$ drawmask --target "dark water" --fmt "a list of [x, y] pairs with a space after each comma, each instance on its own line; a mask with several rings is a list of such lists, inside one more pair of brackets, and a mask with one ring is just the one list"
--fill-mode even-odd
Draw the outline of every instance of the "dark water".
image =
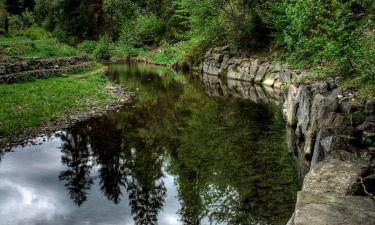
[[110, 79], [123, 84], [128, 89], [139, 93], [136, 101], [122, 110], [102, 117], [79, 123], [67, 130], [58, 133], [40, 145], [15, 148], [2, 156], [0, 163], [0, 225], [42, 225], [46, 224], [59, 225], [77, 224], [110, 225], [155, 224], [165, 225], [184, 224], [285, 224], [293, 212], [298, 182], [295, 162], [289, 156], [285, 138], [285, 129], [279, 107], [269, 103], [278, 101], [269, 91], [237, 81], [222, 81], [213, 77], [203, 77], [203, 81], [176, 73], [168, 69], [137, 64], [127, 65], [110, 65]]

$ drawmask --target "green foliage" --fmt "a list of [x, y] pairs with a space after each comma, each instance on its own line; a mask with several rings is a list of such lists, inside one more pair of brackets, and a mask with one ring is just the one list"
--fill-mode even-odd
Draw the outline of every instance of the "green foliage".
[[[266, 24], [272, 28], [277, 41], [281, 42], [289, 59], [299, 63], [299, 65], [324, 65], [328, 73], [338, 74], [348, 77], [358, 74], [368, 78], [369, 75], [374, 72], [374, 48], [365, 43], [363, 39], [363, 34], [370, 26], [374, 27], [373, 22], [365, 26], [361, 26], [362, 20], [368, 20], [368, 17], [362, 15], [363, 19], [359, 16], [362, 12], [366, 16], [366, 9], [371, 8], [368, 4], [374, 5], [374, 3], [363, 1], [349, 0], [341, 1], [329, 0], [331, 1], [315, 0], [290, 0], [286, 1], [272, 0], [264, 4], [261, 12], [265, 12], [262, 18]], [[365, 5], [360, 6], [361, 2]], [[364, 58], [366, 55], [371, 57]]]
[[149, 45], [157, 44], [161, 41], [162, 28], [161, 24], [156, 15], [155, 15], [151, 13], [144, 15], [140, 14], [138, 15], [134, 22], [134, 41], [136, 46]]
[[96, 42], [98, 41], [90, 40], [86, 40], [82, 42], [77, 46], [78, 50], [79, 50], [88, 54], [93, 54], [96, 48], [98, 43]]
[[30, 27], [35, 24], [35, 19], [34, 15], [31, 11], [27, 10], [20, 15], [12, 15], [8, 17], [9, 24], [9, 28], [14, 31], [16, 31], [26, 29]]
[[44, 40], [50, 38], [52, 38], [50, 33], [47, 32], [47, 31], [40, 27], [36, 26], [32, 26], [32, 27], [25, 29], [20, 33], [26, 37], [30, 38], [32, 40]]
[[23, 22], [20, 16], [16, 15], [13, 15], [8, 17], [9, 29], [14, 31], [23, 29], [24, 25], [23, 26]]
[[98, 42], [94, 51], [93, 54], [96, 59], [105, 60], [109, 60], [111, 56], [112, 44], [110, 38], [111, 37], [104, 35], [106, 36], [102, 36]]
[[52, 35], [47, 32], [43, 29], [39, 27], [34, 26], [27, 29], [20, 31], [15, 32], [11, 32], [6, 35], [0, 36], [0, 52], [3, 57], [11, 60], [15, 60], [37, 58], [59, 57], [77, 55], [78, 51], [72, 47], [66, 45], [59, 42], [55, 39], [51, 37]]

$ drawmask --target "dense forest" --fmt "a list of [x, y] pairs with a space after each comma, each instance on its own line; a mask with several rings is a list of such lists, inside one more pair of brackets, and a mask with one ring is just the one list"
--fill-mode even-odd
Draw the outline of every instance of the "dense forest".
[[231, 45], [242, 53], [267, 52], [297, 65], [323, 69], [326, 73], [350, 77], [359, 75], [367, 80], [374, 79], [375, 69], [375, 27], [374, 22], [375, 2], [371, 0], [158, 0], [2, 0], [8, 15], [9, 30], [22, 30], [29, 29], [29, 33], [39, 33], [41, 28], [49, 32], [60, 41], [92, 54], [98, 58], [107, 58], [113, 55], [145, 55], [149, 52], [157, 52], [155, 59], [168, 62], [173, 61], [187, 62], [197, 65], [208, 48], [223, 45]]

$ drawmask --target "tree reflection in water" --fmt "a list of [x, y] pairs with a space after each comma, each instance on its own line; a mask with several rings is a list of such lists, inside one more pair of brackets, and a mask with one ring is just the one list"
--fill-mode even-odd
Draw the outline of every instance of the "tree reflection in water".
[[[115, 80], [123, 83], [132, 90], [139, 90], [137, 100], [134, 107], [129, 107], [119, 112], [111, 113], [107, 116], [80, 123], [63, 133], [63, 163], [69, 168], [59, 176], [64, 181], [73, 201], [80, 206], [87, 198], [87, 193], [93, 183], [93, 178], [90, 172], [97, 168], [99, 183], [102, 193], [110, 200], [117, 204], [127, 193], [133, 217], [136, 224], [157, 224], [157, 217], [165, 203], [166, 187], [163, 181], [164, 171], [174, 175], [181, 207], [179, 211], [182, 224], [200, 225], [208, 222], [230, 224], [285, 224], [292, 212], [298, 187], [295, 168], [286, 148], [284, 128], [280, 111], [266, 106], [252, 103], [248, 100], [221, 98], [210, 98], [204, 92], [203, 88], [192, 83], [182, 85], [173, 80], [175, 76], [160, 76], [160, 74], [146, 76], [142, 73], [134, 72], [135, 76], [120, 76], [127, 73], [123, 66], [111, 74]], [[137, 69], [132, 67], [128, 72]]]
[[162, 169], [163, 159], [153, 148], [140, 140], [133, 140], [139, 137], [133, 134], [125, 135], [118, 131], [113, 120], [103, 117], [80, 123], [66, 131], [61, 138], [63, 140], [62, 151], [62, 162], [69, 168], [60, 174], [60, 178], [65, 184], [74, 203], [80, 206], [83, 202], [87, 200], [87, 193], [93, 183], [93, 179], [90, 175], [90, 171], [97, 165], [100, 189], [107, 198], [117, 204], [121, 201], [124, 189], [128, 195], [131, 212], [134, 217], [135, 224], [157, 224], [157, 218], [158, 212], [163, 208], [166, 191], [165, 185], [161, 179], [163, 175]]

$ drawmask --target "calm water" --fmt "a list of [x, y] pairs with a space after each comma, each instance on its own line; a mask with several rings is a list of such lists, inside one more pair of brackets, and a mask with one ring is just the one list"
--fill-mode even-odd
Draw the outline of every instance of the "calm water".
[[296, 165], [289, 155], [285, 139], [285, 129], [275, 93], [237, 81], [223, 81], [213, 77], [191, 78], [164, 68], [135, 64], [110, 65], [109, 79], [122, 84], [129, 90], [137, 92], [137, 100], [118, 112], [77, 124], [69, 129], [57, 133], [46, 141], [36, 146], [17, 147], [1, 156], [0, 165], [0, 225], [72, 225], [105, 225], [157, 224], [162, 225], [203, 224], [285, 224], [293, 212], [298, 182]]

